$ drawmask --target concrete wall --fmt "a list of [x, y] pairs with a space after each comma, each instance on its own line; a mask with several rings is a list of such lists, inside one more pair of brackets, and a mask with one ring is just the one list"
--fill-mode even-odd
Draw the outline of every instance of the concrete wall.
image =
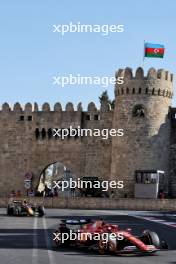
[[[82, 209], [99, 209], [106, 210], [104, 209], [111, 210], [141, 210], [145, 211], [149, 210], [160, 211], [176, 211], [176, 199], [171, 200], [169, 199], [161, 199], [163, 200], [155, 199], [131, 199], [123, 198], [125, 199], [92, 198], [74, 198], [70, 199], [48, 198], [31, 198], [29, 199], [27, 198], [25, 199], [34, 203], [43, 204], [47, 208], [55, 208]], [[6, 207], [8, 199], [4, 198], [0, 198], [0, 207]]]

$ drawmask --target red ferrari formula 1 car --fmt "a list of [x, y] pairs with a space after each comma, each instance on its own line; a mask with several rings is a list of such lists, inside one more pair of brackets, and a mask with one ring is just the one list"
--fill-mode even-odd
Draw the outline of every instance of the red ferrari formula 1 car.
[[57, 230], [53, 234], [53, 240], [56, 247], [64, 247], [68, 246], [81, 247], [85, 247], [91, 249], [97, 250], [101, 254], [106, 254], [110, 253], [119, 254], [152, 254], [162, 249], [167, 249], [168, 247], [166, 241], [161, 241], [156, 233], [148, 230], [144, 230], [141, 236], [136, 236], [132, 234], [130, 229], [125, 230], [121, 230], [117, 225], [106, 223], [102, 220], [94, 221], [81, 219], [79, 220], [74, 220], [62, 220]]

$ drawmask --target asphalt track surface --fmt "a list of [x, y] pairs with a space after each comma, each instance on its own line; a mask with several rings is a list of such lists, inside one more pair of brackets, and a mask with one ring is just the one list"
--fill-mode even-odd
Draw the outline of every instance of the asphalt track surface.
[[[0, 264], [71, 264], [89, 264], [87, 263], [96, 264], [114, 263], [123, 264], [176, 264], [176, 214], [172, 213], [142, 212], [112, 211], [76, 210], [72, 210], [50, 209], [46, 210], [46, 216], [42, 218], [34, 217], [7, 217], [5, 209], [0, 209]], [[132, 228], [134, 234], [139, 235], [143, 229], [149, 229], [155, 231], [168, 242], [169, 250], [160, 251], [153, 256], [120, 256], [106, 255], [102, 256], [95, 252], [91, 252], [84, 249], [73, 249], [75, 248], [58, 250], [53, 249], [52, 233], [59, 223], [59, 219], [68, 218], [71, 216], [77, 218], [81, 216], [91, 217], [95, 219], [100, 217], [123, 228]], [[144, 219], [149, 217], [149, 220]]]

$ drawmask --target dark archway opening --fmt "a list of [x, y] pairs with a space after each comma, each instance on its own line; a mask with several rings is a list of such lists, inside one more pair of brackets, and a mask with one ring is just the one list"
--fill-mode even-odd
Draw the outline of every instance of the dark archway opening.
[[[47, 165], [42, 171], [40, 175], [39, 182], [37, 188], [37, 194], [38, 196], [51, 197], [71, 197], [78, 196], [78, 194], [76, 188], [71, 188], [69, 183], [70, 183], [71, 179], [73, 182], [76, 178], [74, 174], [67, 167], [61, 163], [57, 161]], [[68, 182], [68, 186], [67, 188], [67, 184]]]

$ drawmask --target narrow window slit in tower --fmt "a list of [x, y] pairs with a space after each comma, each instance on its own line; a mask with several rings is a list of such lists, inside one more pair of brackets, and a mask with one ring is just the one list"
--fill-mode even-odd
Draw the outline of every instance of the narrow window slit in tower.
[[90, 122], [91, 118], [89, 114], [87, 115], [86, 116], [86, 120], [89, 120]]
[[45, 139], [46, 135], [46, 131], [43, 127], [42, 129], [41, 134], [42, 135], [42, 139]]
[[20, 121], [24, 121], [24, 116], [22, 114], [19, 118]]
[[97, 113], [94, 117], [94, 120], [100, 120], [99, 115]]
[[48, 138], [51, 139], [53, 135], [52, 133], [52, 129], [50, 127], [48, 130]]
[[36, 128], [35, 133], [36, 139], [39, 139], [40, 135], [40, 132], [38, 128]]
[[32, 116], [28, 116], [27, 119], [28, 121], [32, 121]]

